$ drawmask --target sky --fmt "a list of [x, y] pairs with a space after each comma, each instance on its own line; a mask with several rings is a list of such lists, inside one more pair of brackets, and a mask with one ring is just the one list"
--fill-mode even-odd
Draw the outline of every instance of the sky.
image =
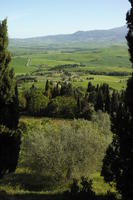
[[126, 24], [125, 18], [127, 10], [129, 10], [130, 6], [128, 0], [0, 0], [0, 21], [7, 17], [8, 21], [8, 29], [9, 37], [14, 38], [24, 38], [40, 36], [60, 34], [64, 34], [73, 33], [77, 31], [85, 31], [99, 29], [108, 29], [122, 26]]

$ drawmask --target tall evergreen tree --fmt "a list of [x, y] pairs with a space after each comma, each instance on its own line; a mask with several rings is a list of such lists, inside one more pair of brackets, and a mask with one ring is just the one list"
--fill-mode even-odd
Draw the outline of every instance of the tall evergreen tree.
[[107, 84], [103, 84], [102, 88], [104, 96], [104, 111], [110, 113], [110, 108], [111, 110], [110, 106], [110, 102], [111, 104], [110, 100], [110, 96], [109, 85]]
[[9, 64], [11, 60], [11, 56], [9, 52], [8, 51], [8, 44], [7, 25], [7, 21], [6, 19], [1, 22], [0, 23], [0, 178], [6, 173], [8, 173], [14, 171], [16, 167], [18, 159], [20, 143], [20, 134], [18, 130], [17, 129], [19, 116], [18, 107], [18, 98], [17, 87], [16, 82], [14, 77], [14, 73], [12, 69], [10, 69]]
[[88, 81], [88, 85], [87, 92], [91, 92], [95, 90], [95, 88], [90, 81], [89, 83]]
[[45, 87], [45, 92], [47, 92], [49, 88], [49, 81], [47, 79]]
[[[116, 182], [116, 186], [121, 195], [123, 200], [132, 200], [133, 198], [133, 74], [132, 76], [128, 81], [127, 88], [125, 94], [125, 99], [124, 101], [119, 103], [119, 106], [117, 114], [116, 112], [115, 123], [117, 124], [113, 124], [114, 138], [112, 143], [107, 150], [106, 155], [104, 159], [102, 171], [102, 174], [107, 182], [114, 181]], [[133, 0], [129, 0], [131, 4], [131, 9], [127, 14], [127, 23], [129, 30], [126, 38], [128, 43], [130, 56], [130, 60], [133, 67]]]
[[[16, 128], [18, 123], [18, 100], [17, 90], [16, 83], [13, 70], [9, 66], [9, 64], [11, 60], [11, 56], [9, 52], [8, 51], [8, 44], [7, 25], [7, 20], [3, 20], [1, 24], [0, 22], [0, 124], [7, 126], [9, 128]], [[12, 117], [13, 112], [15, 114], [15, 118]]]
[[100, 110], [104, 111], [104, 98], [103, 93], [101, 88], [100, 87], [97, 93], [97, 98], [95, 108], [96, 111]]
[[[128, 44], [129, 49], [128, 49], [130, 56], [130, 60], [132, 64], [132, 68], [133, 66], [133, 0], [129, 0], [129, 1], [131, 4], [131, 8], [129, 12], [128, 11], [126, 19], [127, 21], [128, 29], [129, 29], [128, 33], [126, 37]], [[132, 72], [132, 76], [128, 81], [128, 83], [126, 93], [126, 103], [127, 103], [132, 116], [133, 116], [133, 74]]]
[[[132, 64], [132, 69], [133, 67], [133, 0], [129, 0], [129, 1], [131, 4], [131, 8], [129, 12], [128, 11], [126, 19], [127, 21], [128, 29], [129, 29], [128, 33], [126, 37], [128, 44], [129, 49], [128, 49], [130, 56], [130, 60]], [[126, 92], [126, 102], [128, 106], [132, 116], [133, 116], [133, 74], [132, 72], [132, 76], [128, 81]]]

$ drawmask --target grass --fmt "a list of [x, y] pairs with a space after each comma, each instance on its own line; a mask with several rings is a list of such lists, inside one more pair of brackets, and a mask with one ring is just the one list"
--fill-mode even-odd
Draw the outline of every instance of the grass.
[[[93, 82], [91, 83], [96, 86], [98, 84], [106, 83], [109, 84], [110, 88], [115, 89], [120, 91], [125, 89], [127, 84], [127, 81], [129, 77], [112, 76], [96, 75], [88, 75], [88, 76], [80, 76], [80, 78], [78, 80], [74, 81], [75, 80], [70, 81], [73, 86], [76, 87], [81, 87], [85, 90], [87, 89], [88, 83], [89, 81]], [[43, 91], [45, 88], [46, 81], [47, 79], [49, 80], [56, 81], [60, 81], [62, 80], [61, 77], [57, 77], [53, 76], [51, 77], [43, 77], [43, 79], [39, 80], [40, 81], [34, 83], [32, 82], [24, 83], [19, 86], [19, 88], [22, 92], [22, 90], [30, 88], [32, 85], [33, 84], [38, 88], [41, 88]], [[93, 80], [87, 80], [87, 77], [89, 78], [91, 77], [95, 78]]]
[[[109, 84], [110, 88], [116, 89], [118, 90], [125, 89], [126, 87], [128, 77], [124, 77], [112, 76], [96, 75], [90, 75], [87, 77], [93, 77], [94, 79], [95, 80], [89, 80], [89, 81], [93, 82], [91, 83], [96, 86], [98, 84], [106, 83]], [[83, 80], [81, 76], [81, 78], [80, 82], [73, 82], [72, 84], [76, 87], [82, 86], [83, 88], [87, 88], [88, 82], [88, 80], [85, 80], [86, 78], [85, 76]]]
[[[58, 52], [52, 51], [48, 51], [46, 55], [46, 53], [39, 54], [35, 54], [20, 56], [15, 56], [13, 59], [11, 66], [13, 66], [15, 70], [16, 73], [25, 73], [30, 72], [35, 69], [34, 68], [35, 66], [44, 65], [48, 68], [62, 64], [74, 64], [74, 63], [87, 65], [86, 66], [86, 68], [81, 68], [82, 70], [87, 69], [102, 70], [107, 71], [112, 69], [112, 71], [116, 71], [118, 70], [120, 71], [127, 70], [131, 72], [131, 65], [129, 61], [129, 59], [128, 52], [126, 47], [112, 47], [108, 48], [104, 48], [92, 50], [77, 52], [65, 53], [57, 51]], [[30, 66], [28, 69], [25, 65], [29, 56], [31, 60]]]
[[[14, 174], [7, 175], [1, 182], [0, 180], [0, 188], [1, 192], [2, 190], [6, 191], [9, 195], [26, 194], [30, 193], [43, 194], [52, 194], [61, 193], [69, 189], [69, 184], [64, 185], [63, 187], [59, 186], [55, 188], [51, 189], [53, 183], [48, 183], [48, 181], [47, 177], [41, 177], [30, 173], [24, 169], [20, 168], [18, 168]], [[104, 195], [108, 192], [106, 191], [115, 192], [115, 187], [111, 187], [110, 185], [105, 183], [103, 179], [98, 172], [95, 173], [90, 175], [90, 177], [93, 181], [93, 191], [95, 191], [97, 195]], [[50, 189], [49, 187], [50, 185]]]
[[32, 69], [26, 66], [27, 62], [27, 57], [20, 56], [18, 57], [13, 57], [11, 64], [10, 63], [11, 67], [15, 68], [14, 69], [16, 74], [23, 74], [30, 73], [33, 69], [32, 67]]
[[[55, 81], [62, 81], [62, 76], [59, 72], [57, 76], [56, 70], [52, 71], [53, 67], [60, 65], [73, 64], [84, 65], [77, 68], [71, 67], [73, 68], [67, 68], [64, 70], [71, 72], [72, 75], [76, 75], [80, 76], [75, 83], [72, 79], [72, 84], [76, 87], [81, 86], [86, 89], [88, 82], [86, 79], [85, 74], [87, 71], [106, 72], [126, 72], [131, 73], [132, 71], [127, 49], [126, 47], [113, 46], [108, 48], [93, 49], [89, 49], [85, 51], [75, 51], [67, 53], [62, 51], [50, 51], [39, 53], [28, 53], [28, 55], [14, 56], [10, 65], [14, 68], [16, 75], [27, 74], [32, 75], [33, 71], [38, 81], [38, 82], [34, 84], [38, 87], [44, 88], [44, 85], [47, 79]], [[94, 85], [103, 83], [104, 82], [108, 83], [111, 86], [109, 87], [119, 90], [126, 88], [126, 83], [127, 77], [107, 76], [95, 75], [93, 80], [91, 80]], [[24, 83], [20, 85], [20, 89], [32, 87], [30, 86], [34, 83], [30, 82], [28, 83]], [[41, 76], [37, 75], [37, 72], [41, 72], [44, 74]], [[30, 57], [30, 62], [27, 67], [27, 62]], [[51, 72], [50, 76], [47, 74]], [[81, 73], [77, 72], [80, 71]]]
[[[89, 49], [85, 51], [74, 51], [67, 53], [60, 50], [56, 51], [47, 51], [41, 53], [37, 52], [25, 55], [14, 56], [10, 65], [14, 68], [16, 75], [27, 74], [33, 76], [37, 78], [37, 82], [33, 84], [35, 84], [37, 88], [38, 87], [44, 88], [45, 83], [47, 79], [54, 81], [62, 81], [62, 78], [65, 77], [64, 81], [65, 80], [67, 81], [68, 77], [53, 67], [58, 66], [69, 64], [77, 64], [80, 66], [76, 67], [66, 67], [64, 71], [70, 72], [72, 76], [77, 76], [77, 81], [71, 81], [74, 86], [77, 87], [81, 86], [86, 89], [88, 82], [86, 78], [91, 76], [88, 71], [103, 72], [126, 72], [131, 73], [132, 71], [127, 49], [126, 47], [112, 46], [113, 47], [105, 48], [93, 49]], [[94, 85], [103, 83], [104, 82], [109, 83], [110, 87], [118, 90], [125, 89], [126, 85], [126, 81], [128, 77], [108, 76], [94, 75], [94, 80], [91, 80]], [[23, 83], [19, 87], [20, 91], [24, 88], [30, 88], [33, 82]], [[30, 58], [30, 60], [28, 67], [27, 63]], [[38, 74], [42, 72], [42, 75]]]
[[93, 189], [97, 195], [104, 195], [108, 192], [107, 191], [113, 192], [111, 193], [115, 193], [116, 192], [115, 187], [116, 186], [111, 187], [109, 184], [105, 183], [104, 179], [101, 175], [100, 177], [100, 173], [98, 172], [91, 174], [90, 178], [93, 180]]
[[[23, 168], [18, 168], [14, 174], [11, 174], [7, 176], [1, 181], [0, 182], [0, 191], [5, 191], [9, 196], [16, 197], [16, 199], [31, 200], [52, 199], [58, 199], [62, 198], [64, 199], [66, 198], [62, 195], [65, 191], [69, 190], [69, 186], [71, 183], [71, 181], [65, 185], [56, 187], [57, 188], [49, 189], [52, 188], [53, 182], [49, 182], [50, 180], [45, 177], [35, 176], [37, 175], [32, 174], [27, 170]], [[103, 177], [101, 177], [99, 171], [95, 173], [90, 175], [91, 180], [92, 178], [93, 184], [93, 191], [95, 191], [96, 195], [103, 195], [103, 196], [107, 194], [107, 191], [114, 192], [112, 193], [116, 192], [115, 187], [111, 187], [109, 184], [105, 183]]]

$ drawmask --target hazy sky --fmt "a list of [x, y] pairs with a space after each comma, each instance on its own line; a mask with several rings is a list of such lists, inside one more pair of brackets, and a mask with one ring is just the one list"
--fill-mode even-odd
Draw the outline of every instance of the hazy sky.
[[8, 18], [8, 31], [10, 37], [19, 37], [21, 38], [38, 36], [58, 34], [65, 33], [72, 33], [81, 30], [106, 29], [121, 26], [125, 24], [125, 17], [127, 10], [131, 7], [127, 0], [1, 0], [0, 5], [0, 20], [6, 17]]

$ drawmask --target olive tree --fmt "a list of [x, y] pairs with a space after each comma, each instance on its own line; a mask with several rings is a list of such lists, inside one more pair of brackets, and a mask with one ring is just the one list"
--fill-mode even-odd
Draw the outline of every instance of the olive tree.
[[[23, 165], [28, 167], [35, 173], [52, 176], [58, 179], [69, 179], [73, 177], [77, 177], [89, 175], [90, 172], [96, 170], [100, 170], [102, 164], [102, 160], [106, 149], [111, 140], [110, 126], [107, 126], [105, 129], [99, 126], [97, 122], [92, 121], [92, 122], [85, 120], [74, 120], [72, 121], [61, 121], [57, 123], [52, 121], [45, 123], [39, 127], [34, 125], [34, 126], [29, 128], [23, 139], [21, 160]], [[108, 123], [109, 118], [107, 118], [107, 125]], [[108, 133], [109, 137], [106, 137]]]

